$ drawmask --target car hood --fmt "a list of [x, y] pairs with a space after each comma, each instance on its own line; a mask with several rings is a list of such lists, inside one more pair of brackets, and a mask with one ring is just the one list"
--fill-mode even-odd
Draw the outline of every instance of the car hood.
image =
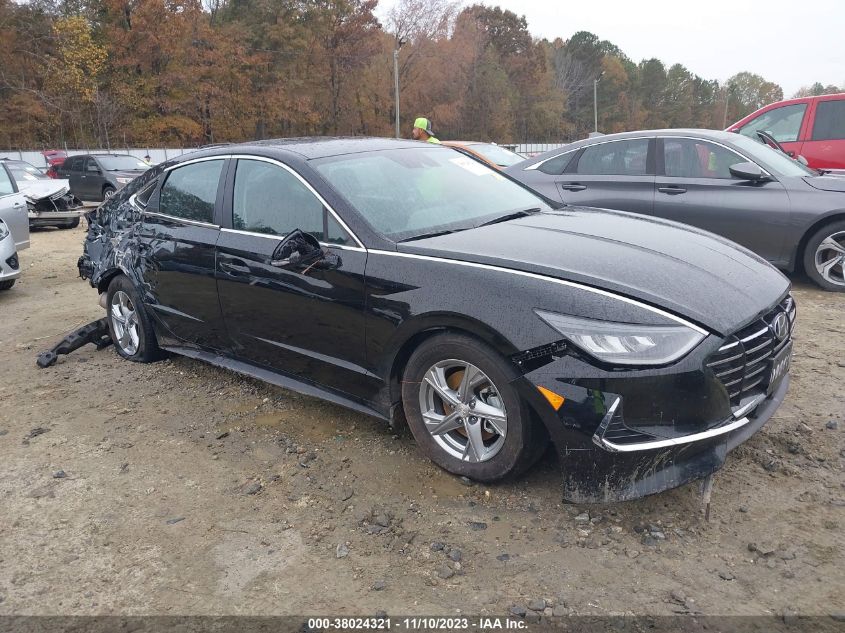
[[34, 201], [58, 195], [63, 195], [69, 191], [69, 181], [65, 179], [44, 179], [42, 180], [34, 180], [18, 182], [18, 186], [21, 193]]
[[803, 179], [806, 183], [815, 188], [826, 191], [839, 192], [845, 192], [845, 177], [837, 174], [835, 175], [828, 175], [812, 177], [804, 177]]
[[716, 235], [672, 222], [628, 213], [581, 207], [566, 207], [558, 211], [543, 213], [474, 229], [398, 244], [399, 251], [493, 265], [554, 277], [602, 289], [667, 310], [723, 335], [731, 332], [755, 319], [778, 302], [790, 288], [788, 279], [757, 255]]

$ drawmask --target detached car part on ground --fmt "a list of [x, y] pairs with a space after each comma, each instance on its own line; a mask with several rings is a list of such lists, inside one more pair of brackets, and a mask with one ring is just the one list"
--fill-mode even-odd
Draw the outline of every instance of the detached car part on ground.
[[71, 193], [68, 181], [51, 178], [28, 162], [4, 159], [0, 161], [0, 169], [4, 169], [10, 178], [16, 191], [25, 195], [29, 225], [33, 227], [52, 226], [63, 228], [74, 228], [79, 225], [80, 217], [84, 213], [82, 202]]
[[845, 292], [845, 178], [813, 171], [779, 151], [741, 135], [709, 130], [673, 129], [619, 133], [582, 140], [509, 167], [505, 172], [546, 196], [570, 204], [580, 204], [656, 216], [683, 223], [716, 233], [747, 247], [778, 268], [788, 271], [804, 270], [821, 288]]
[[759, 257], [727, 240], [673, 223], [616, 212], [565, 206], [540, 197], [499, 173], [446, 147], [383, 139], [301, 139], [229, 146], [200, 151], [153, 168], [88, 215], [89, 228], [79, 273], [99, 290], [117, 352], [129, 360], [149, 362], [166, 350], [202, 360], [393, 422], [404, 416], [421, 450], [443, 469], [481, 481], [494, 481], [528, 469], [552, 440], [563, 472], [565, 499], [582, 502], [625, 500], [662, 491], [711, 474], [722, 466], [729, 451], [760, 429], [785, 397], [796, 310], [785, 277]]

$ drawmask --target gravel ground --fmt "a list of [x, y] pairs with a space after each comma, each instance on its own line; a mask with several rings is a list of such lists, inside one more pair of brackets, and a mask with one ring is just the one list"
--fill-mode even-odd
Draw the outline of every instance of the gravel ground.
[[785, 404], [763, 430], [734, 452], [715, 479], [711, 522], [703, 521], [697, 484], [619, 506], [578, 506], [561, 503], [558, 467], [551, 452], [523, 479], [498, 486], [474, 485], [441, 472], [418, 453], [408, 433], [396, 435], [381, 422], [181, 357], [143, 366], [121, 360], [111, 348], [98, 352], [90, 345], [45, 370], [37, 369], [34, 357], [68, 330], [102, 316], [95, 291], [75, 275], [84, 233], [82, 229], [33, 232], [32, 248], [21, 253], [24, 276], [13, 289], [0, 295], [0, 614], [376, 614], [573, 614], [840, 614], [845, 612], [843, 529], [845, 522], [845, 356], [845, 296], [818, 291], [804, 280], [794, 279], [799, 310], [792, 384]]

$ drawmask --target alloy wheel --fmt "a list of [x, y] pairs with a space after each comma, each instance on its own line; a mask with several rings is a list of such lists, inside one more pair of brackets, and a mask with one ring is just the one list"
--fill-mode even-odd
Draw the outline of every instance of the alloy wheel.
[[425, 426], [439, 447], [455, 458], [472, 463], [483, 462], [493, 458], [503, 447], [507, 433], [507, 414], [503, 400], [497, 387], [487, 375], [477, 367], [465, 361], [451, 359], [436, 363], [425, 373], [419, 392], [420, 408]]
[[824, 239], [816, 249], [814, 261], [818, 273], [828, 282], [837, 285], [845, 285], [845, 231], [841, 231], [833, 234]]
[[116, 338], [115, 343], [128, 356], [132, 356], [138, 351], [139, 341], [139, 324], [137, 312], [130, 296], [122, 290], [118, 290], [112, 296], [110, 308], [110, 316]]

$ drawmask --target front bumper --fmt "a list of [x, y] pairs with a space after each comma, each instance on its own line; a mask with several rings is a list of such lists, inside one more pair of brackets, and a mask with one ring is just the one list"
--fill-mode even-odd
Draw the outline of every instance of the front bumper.
[[[569, 502], [594, 503], [623, 501], [661, 492], [707, 476], [723, 466], [728, 452], [747, 439], [766, 423], [783, 401], [789, 385], [788, 374], [772, 384], [771, 392], [757, 399], [754, 406], [741, 410], [732, 404], [728, 393], [707, 362], [723, 341], [712, 336], [687, 357], [672, 367], [649, 370], [606, 371], [595, 367], [585, 360], [566, 355], [526, 373], [513, 384], [543, 421], [556, 448], [564, 477], [563, 497]], [[543, 387], [566, 398], [557, 412], [540, 393], [537, 387]]]
[[22, 274], [14, 241], [11, 236], [8, 236], [0, 241], [0, 281], [5, 281], [18, 278]]

